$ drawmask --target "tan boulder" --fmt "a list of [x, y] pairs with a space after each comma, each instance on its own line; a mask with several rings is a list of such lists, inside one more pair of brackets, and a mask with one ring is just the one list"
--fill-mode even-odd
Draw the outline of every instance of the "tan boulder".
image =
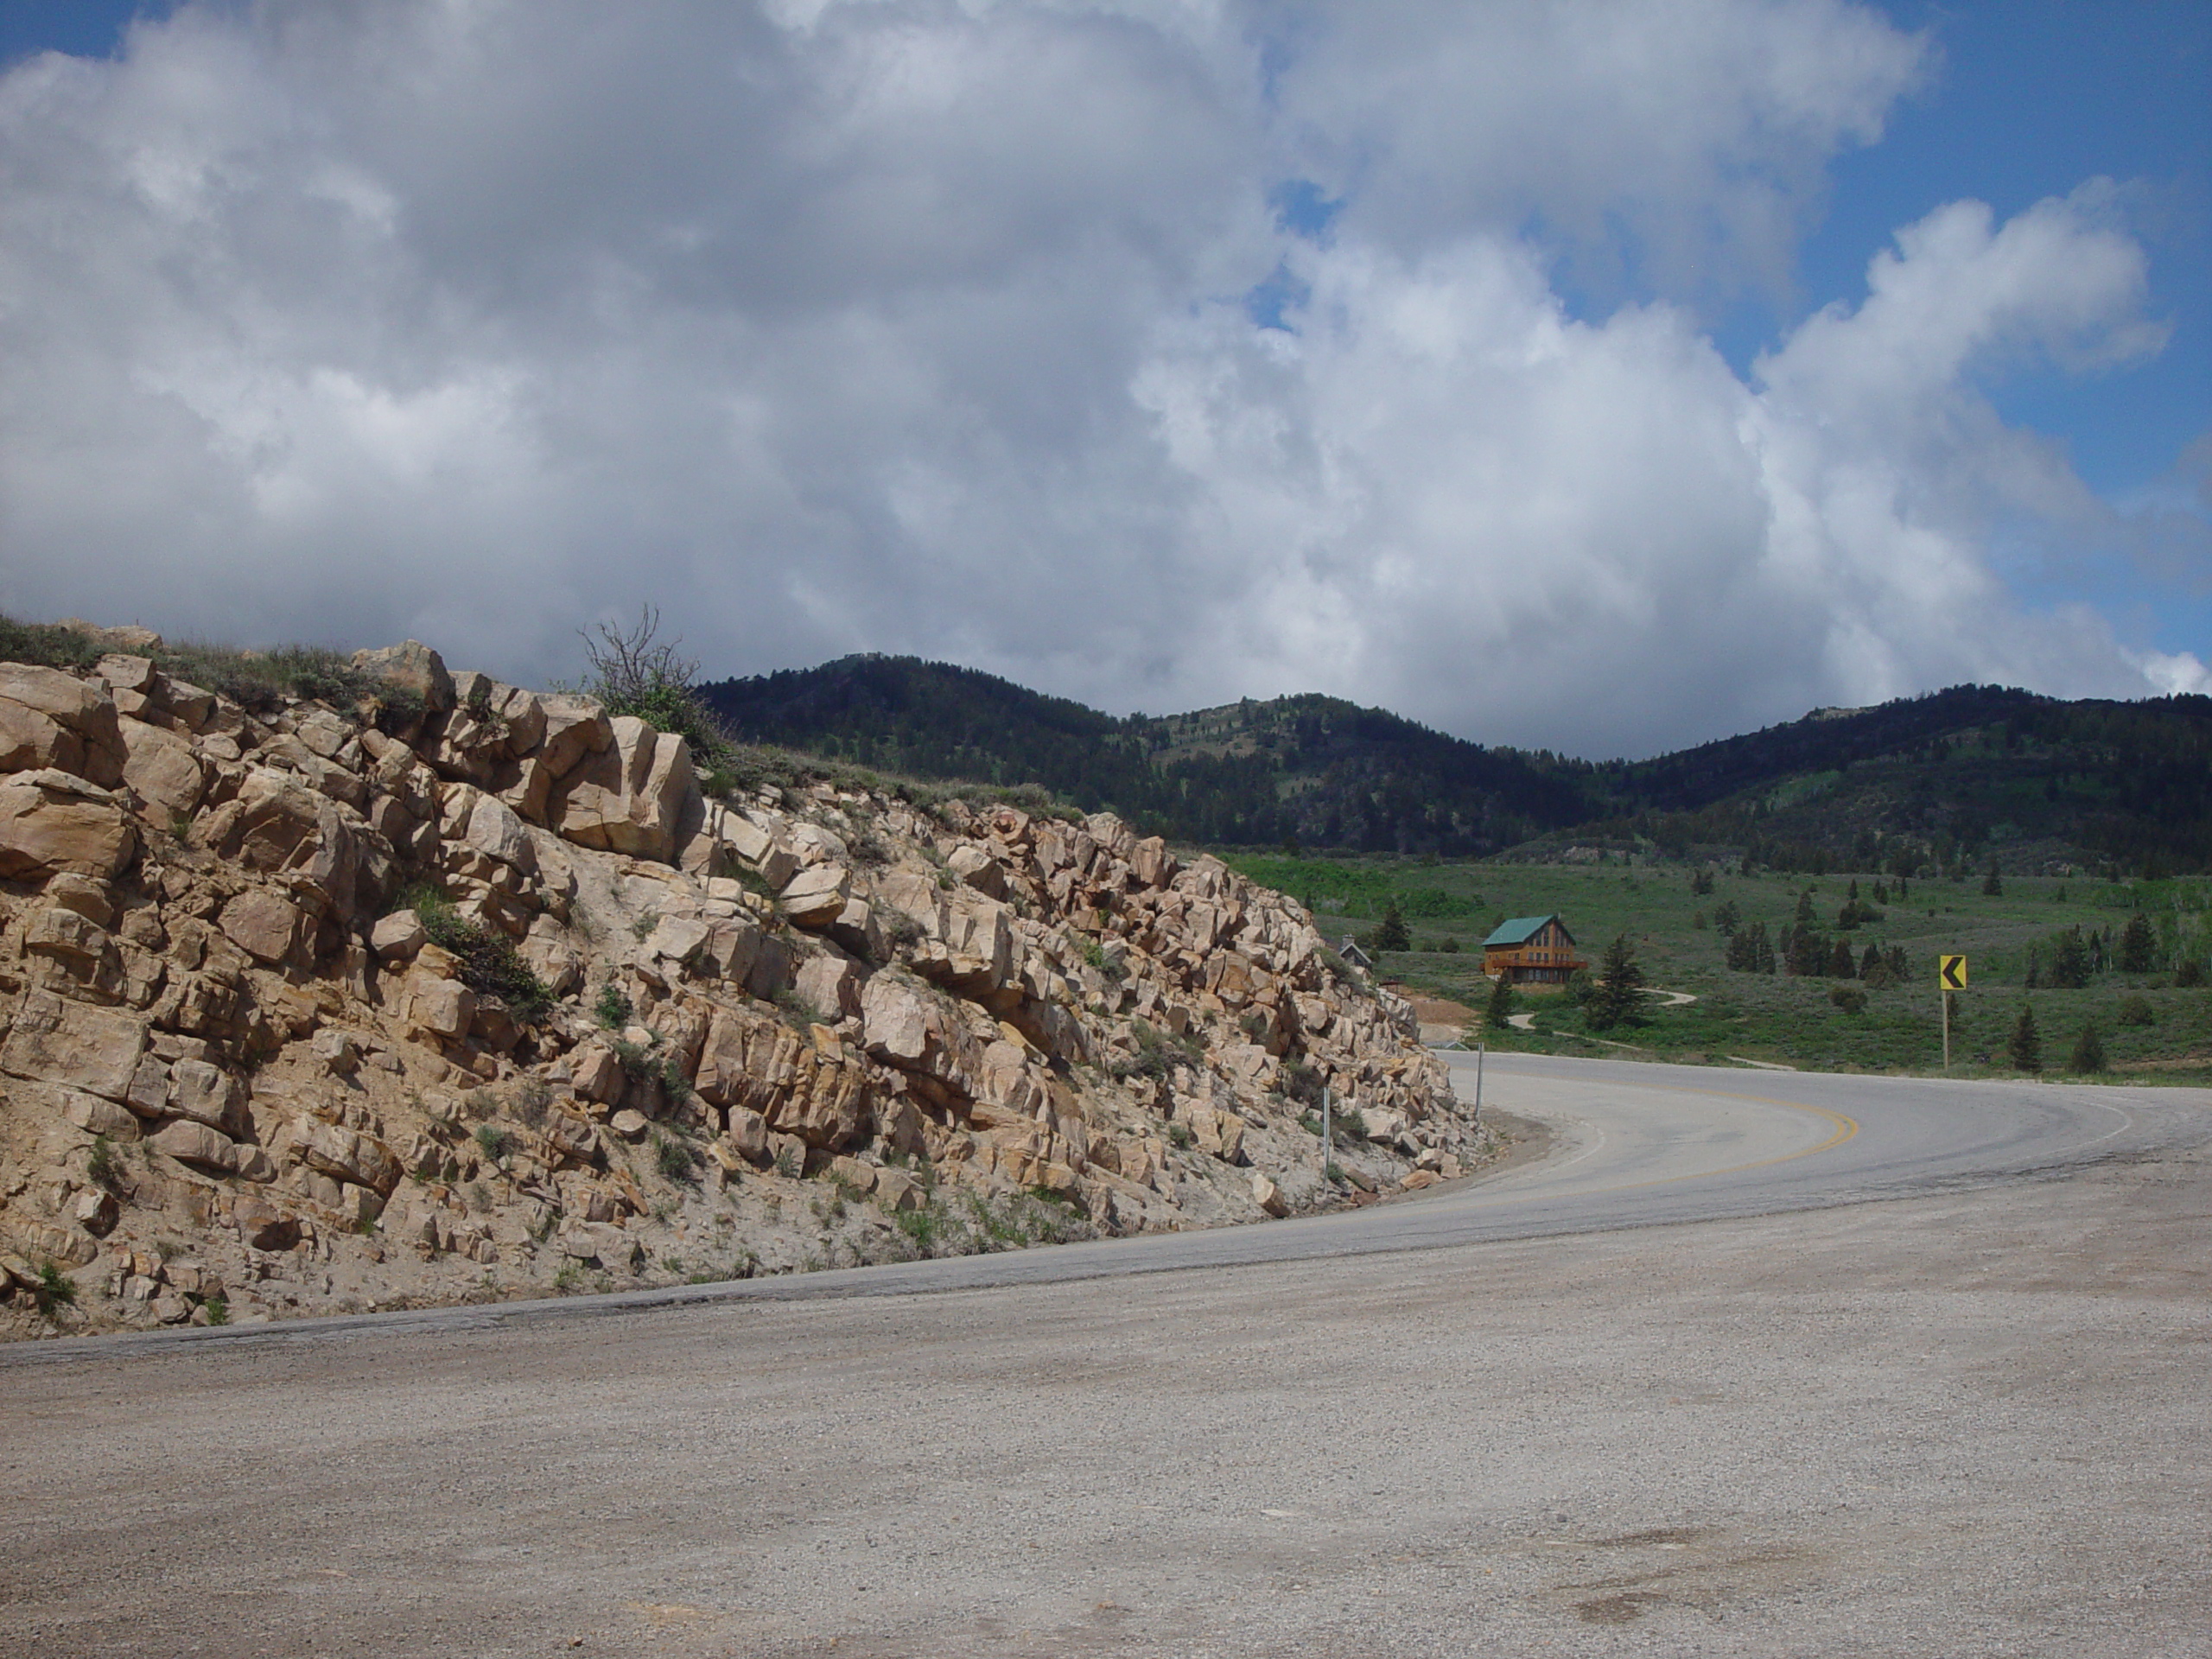
[[794, 984], [796, 994], [826, 1019], [833, 1021], [861, 1012], [860, 975], [856, 963], [841, 956], [824, 954], [809, 958], [800, 968]]
[[167, 728], [136, 720], [121, 721], [121, 736], [125, 753], [121, 780], [165, 822], [191, 816], [198, 808], [206, 791], [208, 771], [188, 739]]
[[588, 756], [599, 753], [613, 747], [613, 728], [601, 704], [589, 697], [564, 694], [542, 694], [536, 697], [540, 717], [537, 758], [550, 779], [562, 779]]
[[671, 861], [683, 830], [702, 817], [704, 807], [684, 740], [660, 733], [632, 716], [618, 716], [609, 722], [613, 741], [607, 750], [588, 755], [554, 787], [547, 807], [549, 818], [564, 838], [587, 847], [664, 862]]
[[186, 1057], [171, 1064], [166, 1109], [170, 1114], [215, 1127], [234, 1138], [245, 1137], [247, 1091], [242, 1084], [211, 1062]]
[[746, 920], [717, 918], [709, 924], [707, 937], [691, 963], [696, 973], [741, 985], [746, 984], [759, 957], [763, 940], [762, 930], [757, 924]]
[[113, 950], [112, 939], [106, 929], [77, 911], [54, 906], [33, 912], [22, 933], [22, 950], [61, 962], [80, 978], [92, 978]]
[[594, 1039], [580, 1045], [565, 1060], [570, 1088], [579, 1097], [607, 1105], [620, 1098], [626, 1082], [619, 1057], [602, 1041]]
[[769, 1156], [769, 1134], [766, 1120], [759, 1112], [742, 1107], [734, 1107], [729, 1111], [726, 1140], [741, 1155], [756, 1164], [766, 1163]]
[[524, 874], [535, 874], [537, 865], [536, 849], [519, 815], [502, 799], [467, 785], [449, 785], [445, 796], [442, 832], [448, 840], [457, 840], [491, 859]]
[[111, 693], [126, 691], [146, 695], [155, 691], [162, 677], [151, 657], [111, 651], [103, 655], [95, 665], [94, 673], [110, 690]]
[[86, 1133], [126, 1141], [140, 1139], [140, 1128], [137, 1120], [124, 1105], [75, 1090], [63, 1090], [63, 1113], [68, 1121]]
[[403, 1006], [404, 1016], [417, 1030], [455, 1042], [467, 1036], [478, 1014], [476, 995], [460, 982], [417, 970], [408, 976]]
[[648, 963], [658, 962], [678, 972], [696, 962], [704, 949], [713, 931], [711, 924], [698, 917], [668, 915], [662, 917], [639, 947], [639, 958]]
[[772, 888], [781, 889], [796, 874], [801, 864], [796, 851], [783, 839], [736, 809], [724, 807], [714, 823], [722, 842], [741, 859], [759, 871]]
[[912, 1211], [921, 1209], [926, 1204], [927, 1195], [914, 1178], [902, 1170], [883, 1167], [874, 1173], [874, 1199], [884, 1210], [895, 1213]]
[[104, 1236], [114, 1228], [120, 1217], [120, 1205], [112, 1193], [96, 1188], [89, 1188], [79, 1192], [70, 1205], [70, 1217], [76, 1224], [96, 1237]]
[[235, 798], [195, 823], [194, 840], [253, 872], [283, 878], [289, 887], [347, 916], [353, 912], [361, 869], [361, 840], [338, 804], [283, 771], [261, 766], [249, 773]]
[[1145, 887], [1165, 888], [1178, 872], [1178, 861], [1168, 851], [1162, 837], [1154, 836], [1136, 842], [1127, 856], [1132, 875]]
[[257, 1198], [245, 1198], [237, 1203], [232, 1211], [232, 1224], [237, 1228], [241, 1243], [250, 1249], [266, 1251], [290, 1250], [299, 1243], [302, 1233], [299, 1219]]
[[393, 912], [380, 918], [372, 930], [369, 942], [378, 956], [387, 961], [411, 960], [427, 941], [427, 931], [418, 912], [411, 908]]
[[116, 892], [108, 882], [80, 874], [64, 873], [48, 879], [43, 895], [50, 905], [74, 912], [104, 928], [113, 925], [117, 916]]
[[0, 772], [53, 767], [82, 777], [97, 785], [111, 787], [121, 782], [124, 753], [113, 701], [102, 686], [55, 669], [15, 663], [0, 663]]
[[1394, 1144], [1408, 1139], [1411, 1133], [1412, 1121], [1405, 1112], [1370, 1103], [1363, 1107], [1361, 1114], [1366, 1139], [1372, 1143], [1385, 1145]]
[[404, 1173], [398, 1159], [385, 1143], [365, 1134], [319, 1120], [306, 1120], [294, 1143], [294, 1155], [308, 1166], [338, 1179], [372, 1188], [380, 1194], [388, 1195]]
[[80, 634], [103, 652], [140, 652], [162, 650], [164, 641], [161, 633], [135, 623], [105, 627], [79, 617], [64, 618], [56, 625]]
[[439, 653], [421, 643], [411, 639], [392, 646], [354, 652], [352, 665], [366, 676], [417, 698], [426, 712], [437, 713], [452, 708], [456, 701], [454, 682]]
[[1198, 1149], [1232, 1165], [1242, 1162], [1245, 1126], [1242, 1119], [1233, 1113], [1224, 1112], [1202, 1104], [1192, 1103], [1179, 1107], [1176, 1116], [1190, 1128]]
[[784, 887], [778, 903], [784, 916], [797, 926], [819, 929], [838, 919], [850, 895], [851, 877], [849, 870], [833, 863], [822, 863], [804, 868]]
[[978, 846], [968, 842], [957, 848], [947, 860], [947, 867], [954, 875], [969, 886], [993, 899], [1003, 898], [1006, 889], [1004, 867]]
[[228, 1173], [235, 1171], [239, 1147], [229, 1136], [206, 1124], [180, 1117], [165, 1124], [149, 1137], [146, 1143], [150, 1148], [187, 1165], [211, 1172]]
[[66, 871], [102, 878], [112, 877], [130, 865], [138, 842], [121, 798], [82, 778], [51, 768], [0, 778], [0, 880], [31, 879]]
[[118, 1102], [125, 1101], [146, 1043], [146, 1020], [128, 1012], [65, 1001], [42, 990], [32, 990], [26, 998], [0, 1050], [0, 1070], [11, 1075], [60, 1084]]
[[283, 965], [296, 963], [314, 931], [311, 918], [276, 893], [254, 887], [231, 899], [219, 914], [219, 924], [224, 934], [264, 965]]
[[864, 1043], [872, 1055], [906, 1069], [920, 1065], [928, 1052], [937, 1014], [935, 1005], [912, 986], [887, 975], [880, 974], [871, 977], [860, 990]]
[[1253, 1201], [1268, 1215], [1278, 1218], [1288, 1214], [1289, 1205], [1277, 1184], [1264, 1173], [1254, 1173], [1250, 1185]]
[[712, 1106], [728, 1109], [744, 1108], [761, 1114], [771, 1129], [800, 1136], [808, 1145], [835, 1150], [863, 1136], [870, 1096], [864, 1066], [830, 1058], [814, 1041], [804, 1039], [778, 1020], [725, 1009], [715, 1015], [700, 1054], [696, 1085], [701, 1098]]
[[602, 1152], [596, 1128], [586, 1119], [569, 1111], [556, 1110], [549, 1113], [539, 1132], [552, 1161], [588, 1165], [597, 1161]]

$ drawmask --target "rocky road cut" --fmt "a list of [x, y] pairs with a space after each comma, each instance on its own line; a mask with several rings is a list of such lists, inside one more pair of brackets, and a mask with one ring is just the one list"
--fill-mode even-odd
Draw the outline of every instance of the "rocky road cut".
[[1493, 1057], [1484, 1103], [1548, 1127], [1548, 1155], [1501, 1174], [1343, 1216], [638, 1295], [14, 1347], [0, 1416], [0, 1650], [29, 1652], [866, 1654], [2199, 1653], [2212, 1626], [2212, 1392], [2205, 1092], [1746, 1073]]

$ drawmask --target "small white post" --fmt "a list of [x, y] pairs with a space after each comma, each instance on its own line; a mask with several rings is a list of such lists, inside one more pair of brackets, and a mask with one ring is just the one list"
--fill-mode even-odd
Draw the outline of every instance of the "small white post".
[[1322, 1109], [1323, 1124], [1321, 1143], [1322, 1173], [1325, 1180], [1332, 1159], [1332, 1090], [1325, 1085], [1323, 1095]]
[[1472, 1120], [1475, 1123], [1479, 1124], [1482, 1103], [1484, 1069], [1487, 1046], [1478, 1042], [1478, 1071]]
[[1943, 1070], [1948, 1073], [1951, 1065], [1950, 1018], [1951, 994], [1947, 988], [1941, 992], [1942, 1009]]

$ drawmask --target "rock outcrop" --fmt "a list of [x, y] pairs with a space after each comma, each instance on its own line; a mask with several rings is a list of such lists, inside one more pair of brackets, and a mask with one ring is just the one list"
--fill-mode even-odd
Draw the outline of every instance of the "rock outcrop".
[[[373, 694], [354, 707], [280, 697], [251, 709], [163, 673], [153, 654], [111, 654], [86, 674], [0, 664], [0, 1282], [16, 1334], [75, 1328], [326, 1312], [848, 1263], [1075, 1236], [1258, 1221], [1452, 1175], [1484, 1151], [1403, 1003], [1364, 986], [1327, 951], [1303, 909], [1204, 855], [1186, 861], [1109, 816], [1055, 817], [817, 775], [707, 796], [683, 741], [594, 704], [449, 671], [412, 641], [354, 659]], [[1324, 1086], [1357, 1133], [1324, 1158], [1310, 1114]], [[52, 1268], [77, 1291], [73, 1310], [54, 1300]]]

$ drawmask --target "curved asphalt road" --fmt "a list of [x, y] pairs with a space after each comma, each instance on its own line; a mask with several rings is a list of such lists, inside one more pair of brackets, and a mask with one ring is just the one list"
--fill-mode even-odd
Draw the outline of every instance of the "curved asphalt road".
[[[0, 1350], [0, 1363], [32, 1363], [183, 1343], [296, 1341], [362, 1332], [482, 1328], [543, 1319], [575, 1319], [689, 1303], [898, 1294], [1357, 1255], [1813, 1209], [2053, 1173], [2088, 1162], [2212, 1140], [2212, 1090], [1760, 1072], [1533, 1056], [1490, 1058], [1483, 1103], [1547, 1124], [1554, 1139], [1541, 1161], [1349, 1213], [992, 1255], [587, 1297], [17, 1344]], [[1447, 1057], [1463, 1100], [1474, 1095], [1474, 1056]]]

